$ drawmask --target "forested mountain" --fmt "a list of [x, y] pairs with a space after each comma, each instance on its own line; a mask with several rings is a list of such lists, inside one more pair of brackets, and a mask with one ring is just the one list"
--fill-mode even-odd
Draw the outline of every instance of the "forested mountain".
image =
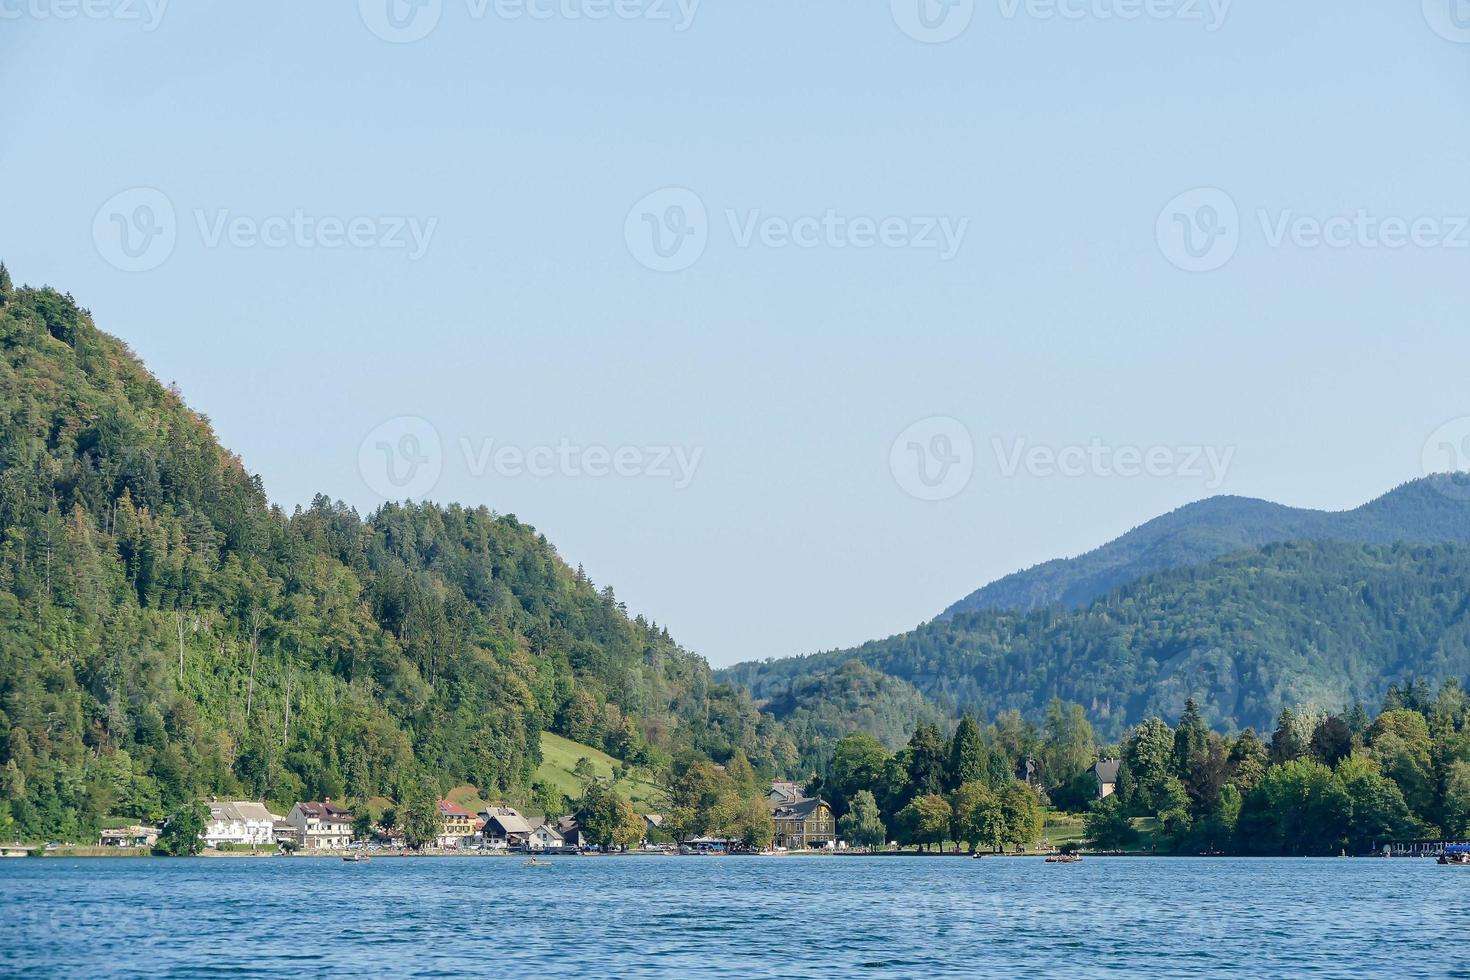
[[1075, 558], [1054, 560], [997, 580], [953, 604], [941, 615], [946, 618], [962, 612], [990, 610], [1027, 612], [1054, 604], [1079, 609], [1118, 587], [1155, 572], [1201, 564], [1234, 552], [1292, 540], [1329, 540], [1367, 544], [1422, 543], [1470, 543], [1470, 493], [1463, 489], [1441, 492], [1450, 477], [1433, 477], [1410, 483], [1352, 511], [1332, 512], [1293, 508], [1256, 499], [1222, 496], [1191, 504], [1153, 520], [1095, 550]]
[[365, 518], [323, 496], [290, 515], [269, 504], [259, 479], [216, 443], [210, 427], [66, 296], [48, 289], [14, 289], [0, 266], [0, 757], [0, 836], [76, 838], [106, 814], [155, 819], [183, 801], [213, 793], [275, 800], [394, 795], [407, 778], [476, 785], [488, 794], [525, 795], [539, 760], [538, 735], [544, 728], [599, 747], [631, 763], [659, 768], [675, 757], [706, 755], [722, 763], [741, 749], [758, 768], [779, 769], [795, 760], [795, 747], [743, 694], [713, 683], [708, 666], [653, 623], [628, 617], [609, 587], [599, 592], [528, 525], [480, 507], [392, 504]]
[[911, 684], [873, 669], [853, 660], [830, 670], [793, 678], [788, 686], [759, 705], [783, 723], [798, 750], [803, 771], [823, 771], [838, 740], [854, 730], [871, 735], [891, 751], [902, 747], [922, 723], [937, 724], [944, 720], [943, 713]]
[[1111, 738], [1151, 716], [1178, 717], [1188, 697], [1196, 697], [1209, 723], [1228, 729], [1268, 728], [1282, 707], [1307, 703], [1334, 710], [1361, 700], [1370, 702], [1392, 683], [1422, 676], [1434, 681], [1470, 675], [1470, 546], [1358, 545], [1333, 542], [1297, 542], [1229, 555], [1206, 565], [1163, 572], [1115, 590], [1081, 611], [1051, 607], [1031, 613], [966, 612], [854, 649], [736, 666], [720, 673], [761, 699], [778, 697], [806, 678], [855, 660], [908, 683], [955, 715], [966, 709], [985, 719], [1012, 708], [1035, 720], [1053, 696], [1082, 704], [1103, 736]]

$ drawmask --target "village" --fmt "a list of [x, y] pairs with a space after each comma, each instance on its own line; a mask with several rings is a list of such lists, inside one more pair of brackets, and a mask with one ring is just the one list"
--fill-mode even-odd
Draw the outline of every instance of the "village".
[[[273, 813], [264, 803], [253, 801], [211, 801], [200, 839], [204, 855], [295, 854], [309, 856], [367, 854], [509, 855], [597, 854], [604, 849], [585, 839], [575, 816], [536, 820], [507, 805], [488, 805], [476, 811], [446, 799], [437, 801], [438, 835], [427, 845], [413, 849], [402, 828], [360, 819], [352, 810], [328, 800], [296, 802], [284, 816]], [[767, 799], [775, 831], [771, 852], [842, 850], [831, 806], [822, 799], [808, 796], [798, 782], [774, 781]], [[742, 849], [738, 841], [719, 837], [701, 837], [677, 842], [666, 832], [661, 814], [642, 814], [645, 834], [636, 850], [654, 853], [708, 854], [733, 853]], [[102, 831], [97, 847], [114, 853], [154, 848], [163, 829], [158, 826], [136, 824]]]

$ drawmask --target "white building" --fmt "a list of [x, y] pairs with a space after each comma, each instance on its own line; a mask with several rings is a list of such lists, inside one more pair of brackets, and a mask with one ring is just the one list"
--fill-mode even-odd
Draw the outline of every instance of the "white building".
[[329, 800], [322, 802], [299, 802], [295, 804], [286, 819], [296, 830], [299, 845], [305, 850], [329, 850], [346, 849], [352, 840], [353, 818], [350, 812], [334, 805]]
[[203, 836], [207, 846], [215, 847], [221, 844], [239, 844], [269, 846], [274, 843], [273, 825], [279, 818], [269, 812], [263, 804], [249, 801], [213, 801], [208, 804], [210, 813]]
[[528, 849], [535, 851], [554, 851], [563, 847], [564, 839], [561, 833], [555, 828], [544, 822], [531, 833], [527, 843]]

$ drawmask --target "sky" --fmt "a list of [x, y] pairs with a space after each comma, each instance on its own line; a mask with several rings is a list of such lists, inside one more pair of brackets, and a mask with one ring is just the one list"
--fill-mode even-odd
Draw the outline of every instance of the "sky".
[[1161, 513], [1219, 492], [1341, 510], [1431, 471], [1470, 467], [1470, 192], [1470, 4], [1459, 0], [738, 0], [255, 0], [0, 0], [0, 255], [18, 281], [67, 290], [190, 402], [288, 510], [323, 492], [367, 512], [391, 497], [482, 504], [537, 526], [564, 558], [717, 665], [849, 645], [909, 629], [1001, 574], [1096, 546]]

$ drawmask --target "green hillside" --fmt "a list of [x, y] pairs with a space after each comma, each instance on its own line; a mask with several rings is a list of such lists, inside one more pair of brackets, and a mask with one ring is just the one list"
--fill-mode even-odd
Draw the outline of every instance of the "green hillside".
[[800, 752], [803, 771], [825, 771], [836, 741], [851, 731], [870, 734], [891, 751], [904, 745], [920, 724], [940, 722], [944, 713], [911, 684], [875, 670], [859, 662], [850, 660], [834, 669], [795, 677], [784, 689], [771, 691], [769, 697], [759, 703], [762, 709], [781, 721]]
[[549, 732], [542, 732], [541, 737], [541, 763], [534, 775], [536, 781], [553, 788], [571, 800], [580, 798], [589, 779], [577, 774], [578, 764], [585, 758], [590, 764], [593, 778], [610, 782], [614, 789], [642, 812], [659, 812], [665, 801], [665, 793], [660, 786], [646, 778], [647, 770], [631, 771], [622, 779], [614, 780], [615, 770], [621, 765], [620, 761], [602, 751]]
[[646, 768], [659, 769], [678, 756], [728, 760], [737, 750], [769, 772], [794, 762], [795, 746], [744, 695], [713, 683], [708, 666], [653, 623], [627, 615], [610, 588], [598, 589], [564, 561], [542, 535], [514, 516], [455, 505], [391, 504], [365, 517], [323, 495], [290, 513], [270, 504], [259, 479], [217, 443], [207, 421], [150, 375], [120, 341], [99, 331], [70, 297], [48, 289], [5, 288], [0, 297], [0, 836], [83, 838], [108, 814], [155, 820], [184, 802], [211, 794], [261, 798], [283, 805], [306, 798], [404, 798], [414, 786], [438, 792], [470, 784], [488, 796], [527, 795], [543, 761], [542, 732], [555, 732]]
[[1011, 708], [1038, 720], [1052, 696], [1083, 705], [1100, 732], [1110, 738], [1151, 716], [1178, 717], [1188, 697], [1197, 698], [1210, 723], [1228, 729], [1269, 729], [1282, 707], [1305, 703], [1333, 709], [1377, 698], [1392, 684], [1423, 676], [1434, 682], [1470, 675], [1470, 546], [1374, 546], [1308, 542], [1276, 545], [1223, 558], [1204, 566], [1161, 573], [1121, 588], [1079, 612], [1050, 608], [1026, 615], [985, 612], [962, 614], [853, 649], [737, 666], [722, 672], [722, 678], [746, 687], [758, 699], [770, 699], [853, 659], [908, 683], [955, 715], [967, 709], [987, 719]]

